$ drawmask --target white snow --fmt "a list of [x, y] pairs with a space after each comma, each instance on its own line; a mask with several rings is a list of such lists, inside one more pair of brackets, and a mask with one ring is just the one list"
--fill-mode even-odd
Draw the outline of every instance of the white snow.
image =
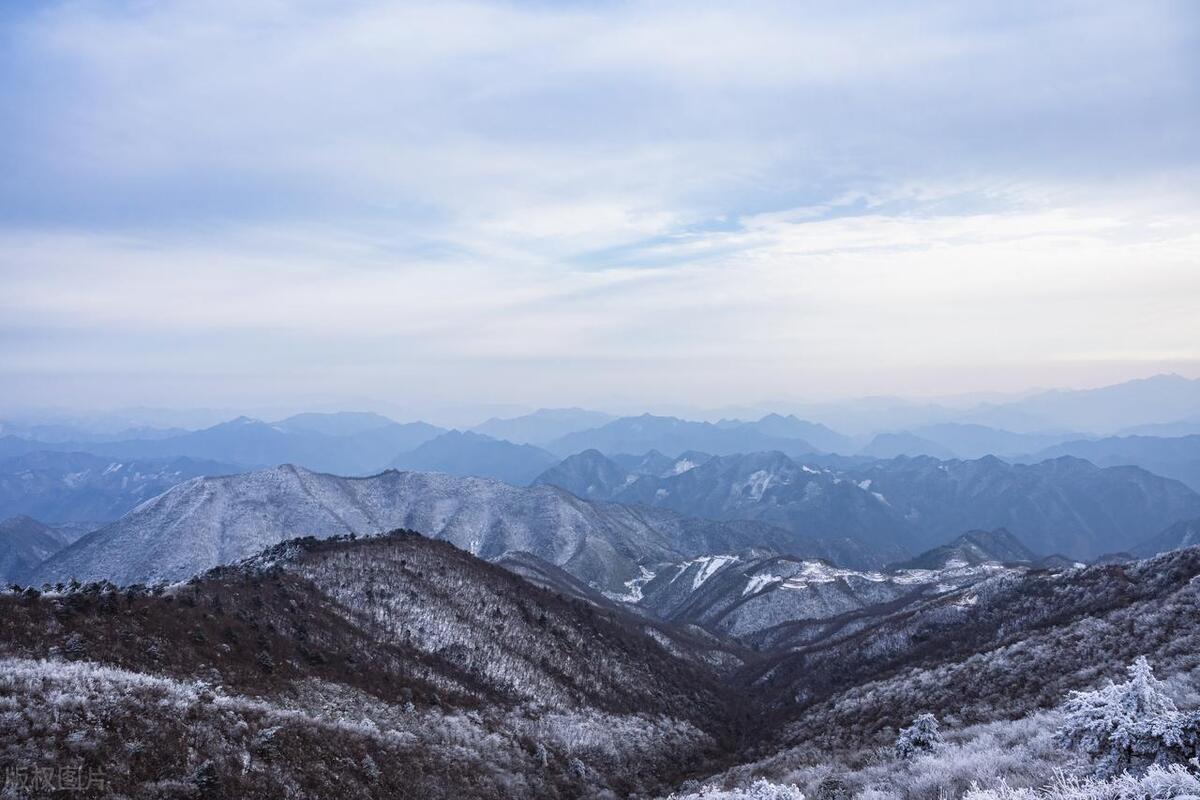
[[689, 564], [699, 564], [700, 566], [693, 580], [693, 591], [697, 589], [702, 585], [718, 570], [727, 564], [739, 561], [738, 557], [730, 555], [720, 555], [718, 556], [708, 556], [692, 560]]
[[640, 575], [624, 583], [628, 591], [623, 594], [611, 592], [602, 592], [607, 598], [616, 601], [634, 604], [640, 602], [643, 598], [643, 587], [657, 574], [644, 566], [640, 566]]
[[759, 574], [751, 577], [743, 591], [742, 597], [756, 593], [768, 586], [785, 581], [782, 577], [769, 574]]
[[863, 572], [835, 567], [819, 561], [805, 561], [798, 572], [784, 581], [783, 588], [794, 589], [804, 589], [811, 585], [830, 583], [843, 578], [854, 577], [873, 582], [881, 582], [886, 580], [885, 576], [876, 572]]
[[765, 492], [771, 485], [774, 477], [772, 473], [764, 470], [758, 470], [750, 475], [745, 482], [735, 485], [734, 492], [746, 492], [752, 500], [757, 501], [761, 500]]
[[686, 458], [682, 458], [674, 463], [671, 473], [673, 475], [678, 475], [695, 468], [698, 464]]

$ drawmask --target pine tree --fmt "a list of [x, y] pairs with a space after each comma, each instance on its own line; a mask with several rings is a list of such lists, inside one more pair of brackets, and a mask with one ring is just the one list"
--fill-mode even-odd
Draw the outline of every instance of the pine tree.
[[1096, 691], [1087, 692], [1073, 691], [1065, 704], [1066, 720], [1057, 733], [1060, 742], [1070, 747], [1081, 749], [1096, 761], [1095, 777], [1107, 778], [1126, 772], [1142, 773], [1153, 764], [1185, 763], [1189, 757], [1189, 715], [1181, 714], [1157, 678], [1145, 657], [1139, 657], [1128, 669], [1130, 680], [1120, 684], [1111, 683]]
[[936, 750], [942, 743], [938, 721], [934, 715], [929, 713], [925, 713], [918, 716], [910, 727], [901, 730], [895, 746], [896, 753], [899, 758], [907, 760], [921, 754], [930, 753]]

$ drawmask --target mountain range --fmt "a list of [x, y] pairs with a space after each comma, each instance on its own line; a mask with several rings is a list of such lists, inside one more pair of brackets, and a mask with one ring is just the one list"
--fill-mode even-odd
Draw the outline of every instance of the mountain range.
[[400, 454], [387, 465], [391, 469], [438, 472], [454, 475], [490, 478], [521, 486], [526, 485], [557, 460], [555, 456], [533, 445], [514, 443], [471, 432], [449, 431], [425, 442], [410, 452]]
[[1059, 553], [1086, 559], [1134, 547], [1176, 521], [1197, 516], [1200, 495], [1180, 483], [1133, 467], [1101, 468], [1067, 456], [1030, 465], [1007, 463], [991, 456], [971, 461], [903, 457], [840, 468], [813, 467], [777, 452], [717, 457], [676, 473], [658, 476], [631, 474], [614, 461], [595, 451], [570, 457], [538, 478], [592, 498], [666, 508], [714, 519], [755, 519], [820, 539], [858, 542], [862, 556], [834, 559], [844, 567], [878, 567], [948, 541], [968, 530], [1007, 528], [1039, 556]]
[[1178, 480], [1200, 492], [1200, 433], [1176, 437], [1164, 437], [1135, 435], [1088, 440], [1075, 440], [1064, 442], [1028, 457], [1015, 459], [1021, 461], [1038, 461], [1065, 455], [1085, 459], [1099, 466], [1115, 466], [1132, 465], [1160, 475]]
[[678, 418], [644, 414], [636, 417], [623, 417], [596, 428], [568, 434], [546, 443], [545, 449], [562, 456], [593, 449], [606, 453], [640, 453], [654, 449], [672, 457], [689, 450], [708, 452], [716, 455], [765, 450], [778, 450], [795, 454], [817, 452], [819, 448], [802, 438], [787, 434], [795, 429], [769, 417], [756, 423], [726, 422], [721, 424], [683, 420]]
[[76, 452], [39, 451], [0, 460], [0, 518], [24, 514], [48, 523], [98, 523], [113, 521], [141, 503], [188, 479], [199, 476], [232, 474], [242, 470], [235, 465], [184, 457], [165, 459], [123, 459]]
[[[10, 437], [0, 438], [0, 457], [26, 454], [39, 451], [82, 452], [119, 459], [170, 459], [182, 457], [237, 465], [243, 469], [295, 462], [344, 474], [367, 474], [380, 470], [400, 453], [408, 452], [445, 431], [422, 422], [399, 424], [374, 415], [350, 414], [328, 415], [302, 415], [272, 423], [242, 417], [201, 430], [161, 438], [103, 442], [48, 442]], [[364, 427], [365, 423], [382, 421], [377, 427]]]
[[495, 439], [502, 439], [518, 444], [544, 445], [569, 434], [602, 426], [616, 419], [612, 414], [577, 408], [560, 409], [539, 409], [529, 414], [518, 417], [506, 418], [493, 417], [469, 430]]
[[833, 553], [826, 543], [761, 522], [741, 520], [719, 522], [684, 516], [669, 510], [584, 501], [559, 488], [546, 485], [523, 488], [491, 480], [427, 473], [389, 471], [369, 478], [344, 478], [288, 466], [253, 473], [186, 481], [52, 556], [29, 578], [33, 583], [107, 579], [122, 584], [181, 580], [206, 569], [242, 559], [267, 546], [300, 535], [374, 534], [402, 527], [422, 530], [483, 558], [496, 559], [509, 552], [526, 551], [604, 590], [623, 592], [625, 582], [640, 574], [640, 563], [674, 560], [759, 546], [778, 552], [827, 557]]

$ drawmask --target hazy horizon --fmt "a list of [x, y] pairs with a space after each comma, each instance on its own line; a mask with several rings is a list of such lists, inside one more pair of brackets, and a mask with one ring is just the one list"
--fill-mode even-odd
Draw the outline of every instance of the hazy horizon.
[[[1200, 377], [1170, 373], [1157, 373], [1115, 383], [1090, 386], [1039, 386], [1011, 392], [979, 392], [945, 395], [869, 395], [833, 398], [778, 398], [715, 406], [680, 404], [623, 405], [585, 404], [491, 404], [484, 402], [465, 402], [436, 405], [407, 405], [384, 398], [356, 398], [345, 401], [298, 401], [256, 405], [206, 406], [69, 406], [62, 404], [23, 407], [7, 405], [0, 398], [0, 421], [44, 424], [127, 418], [130, 426], [204, 428], [241, 417], [270, 422], [300, 414], [375, 413], [401, 423], [421, 421], [449, 428], [467, 429], [489, 420], [521, 417], [538, 411], [581, 410], [605, 413], [617, 417], [647, 414], [713, 422], [723, 419], [753, 420], [769, 414], [796, 415], [824, 423], [840, 412], [870, 420], [870, 406], [878, 404], [879, 424], [846, 425], [848, 431], [899, 429], [907, 425], [888, 425], [895, 409], [941, 409], [952, 415], [994, 405], [1002, 406], [1042, 394], [1084, 392], [1154, 379], [1173, 378], [1200, 382]], [[1161, 421], [1177, 421], [1169, 413]]]
[[779, 405], [873, 395], [917, 397], [1105, 385], [1165, 372], [1200, 377], [1200, 156], [1200, 6], [1186, 2], [1060, 4], [880, 4], [868, 15], [838, 6], [755, 3], [729, 8], [670, 3], [245, 4], [215, 0], [206, 3], [62, 2], [8, 6], [0, 18], [0, 375], [4, 407], [347, 408], [369, 401], [409, 409], [590, 407], [623, 411]]

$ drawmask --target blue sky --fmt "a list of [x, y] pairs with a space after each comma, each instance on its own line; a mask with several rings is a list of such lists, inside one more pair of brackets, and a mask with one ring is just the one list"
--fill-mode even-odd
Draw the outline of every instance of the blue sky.
[[643, 3], [109, 2], [9, 4], [0, 16], [0, 370], [9, 405], [242, 405], [403, 397], [418, 409], [480, 397], [506, 404], [702, 405], [876, 393], [921, 394], [1104, 383], [1166, 370], [1200, 376], [1200, 175], [1200, 6], [1194, 3]]

